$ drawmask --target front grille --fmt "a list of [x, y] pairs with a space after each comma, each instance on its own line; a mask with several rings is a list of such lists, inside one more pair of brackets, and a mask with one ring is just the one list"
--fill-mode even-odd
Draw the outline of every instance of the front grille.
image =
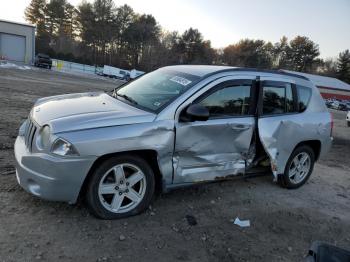
[[24, 136], [25, 140], [25, 144], [27, 149], [31, 152], [32, 151], [32, 147], [35, 134], [37, 130], [37, 128], [36, 126], [30, 118], [28, 118], [26, 127]]

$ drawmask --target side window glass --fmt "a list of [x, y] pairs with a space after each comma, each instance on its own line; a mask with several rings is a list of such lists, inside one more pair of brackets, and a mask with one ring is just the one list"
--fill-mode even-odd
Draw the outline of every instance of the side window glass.
[[251, 85], [241, 85], [239, 86], [231, 86], [220, 89], [211, 94], [198, 103], [208, 108], [210, 114], [210, 118], [215, 118], [235, 116], [245, 115], [249, 114], [250, 102], [250, 93]]
[[263, 114], [279, 114], [295, 112], [293, 97], [292, 89], [292, 85], [291, 84], [287, 84], [283, 87], [269, 86], [264, 86], [263, 89]]
[[311, 92], [310, 88], [308, 88], [303, 86], [299, 86], [297, 85], [296, 87], [298, 96], [299, 110], [299, 112], [301, 112], [305, 111], [309, 102], [311, 96]]
[[263, 114], [281, 114], [285, 112], [285, 88], [281, 87], [264, 86], [263, 89]]

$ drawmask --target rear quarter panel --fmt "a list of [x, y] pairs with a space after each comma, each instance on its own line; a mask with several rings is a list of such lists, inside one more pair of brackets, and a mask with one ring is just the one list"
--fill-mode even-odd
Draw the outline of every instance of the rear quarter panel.
[[311, 97], [307, 109], [303, 112], [277, 116], [261, 117], [259, 120], [259, 135], [265, 149], [271, 160], [275, 177], [279, 174], [284, 173], [287, 162], [291, 154], [299, 143], [311, 140], [317, 140], [321, 142], [321, 148], [320, 157], [324, 156], [327, 153], [331, 146], [332, 141], [331, 134], [331, 116], [317, 88], [310, 81], [295, 79], [296, 84], [308, 87], [312, 90]]

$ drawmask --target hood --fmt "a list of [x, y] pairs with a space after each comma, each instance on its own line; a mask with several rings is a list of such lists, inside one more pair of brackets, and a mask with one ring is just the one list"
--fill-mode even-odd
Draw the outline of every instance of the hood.
[[48, 124], [50, 125], [53, 133], [72, 131], [101, 127], [132, 124], [154, 121], [156, 115], [129, 105], [102, 92], [93, 93], [82, 93], [56, 96], [39, 99], [35, 104], [31, 113], [31, 118], [41, 126]]

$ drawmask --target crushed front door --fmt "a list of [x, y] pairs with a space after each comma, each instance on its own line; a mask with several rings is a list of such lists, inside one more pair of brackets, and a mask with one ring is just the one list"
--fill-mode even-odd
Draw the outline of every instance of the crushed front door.
[[[224, 114], [212, 116], [206, 121], [183, 122], [179, 121], [176, 125], [176, 138], [173, 162], [174, 162], [174, 183], [179, 183], [196, 182], [217, 179], [227, 176], [240, 173], [244, 173], [246, 156], [249, 150], [255, 125], [254, 115], [251, 110], [251, 96], [253, 80], [232, 80], [218, 84], [198, 98], [192, 103], [215, 103], [215, 99], [218, 101], [224, 100], [225, 107], [227, 102], [227, 111], [235, 111], [237, 114], [228, 115]], [[243, 101], [238, 99], [240, 90], [242, 90]], [[210, 111], [216, 110], [213, 106], [209, 105]], [[246, 106], [250, 108], [243, 108]]]

